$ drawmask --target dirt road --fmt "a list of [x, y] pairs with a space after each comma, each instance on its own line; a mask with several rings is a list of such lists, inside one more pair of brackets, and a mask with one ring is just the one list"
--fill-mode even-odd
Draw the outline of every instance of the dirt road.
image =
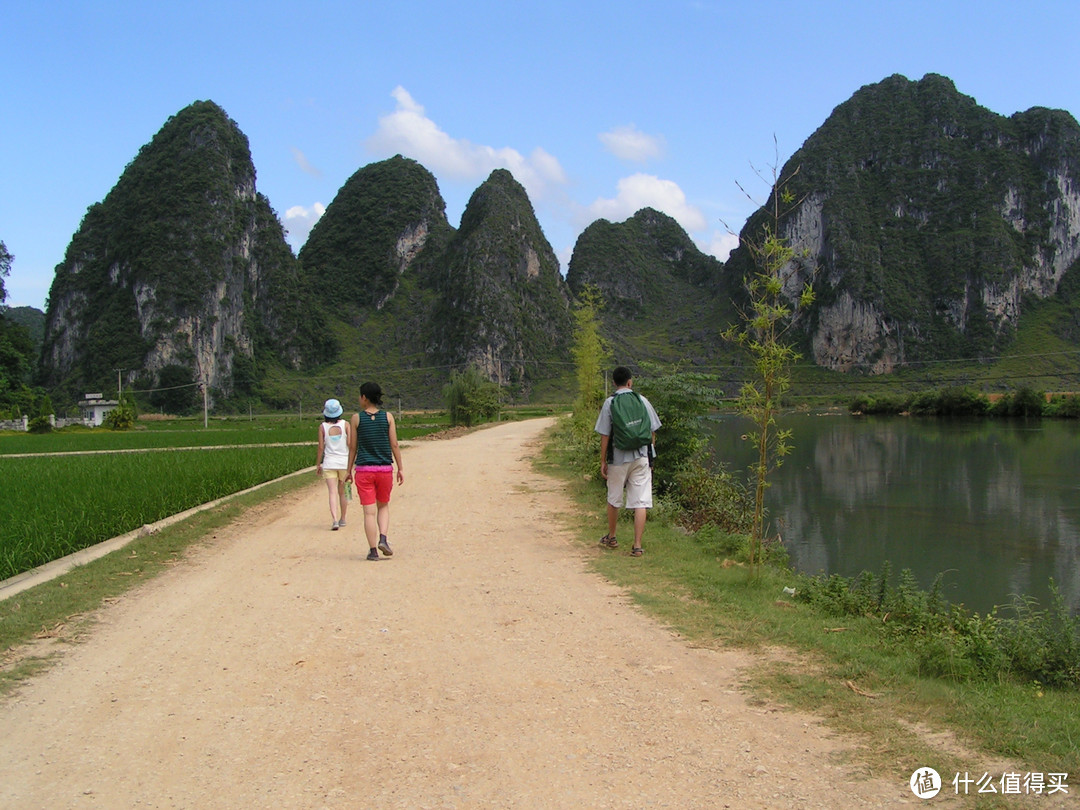
[[527, 459], [548, 420], [499, 425], [450, 440], [415, 442], [404, 450], [406, 484], [393, 492], [392, 559], [367, 563], [358, 503], [344, 531], [332, 532], [322, 483], [257, 508], [170, 571], [105, 609], [87, 640], [65, 651], [60, 662], [0, 704], [0, 808], [25, 808], [837, 808], [918, 804], [903, 774], [863, 780], [841, 761], [850, 741], [835, 738], [813, 718], [750, 703], [739, 687], [747, 654], [696, 649], [638, 612], [619, 590], [585, 569], [586, 551], [563, 534], [556, 516], [565, 506], [560, 483], [533, 473]]

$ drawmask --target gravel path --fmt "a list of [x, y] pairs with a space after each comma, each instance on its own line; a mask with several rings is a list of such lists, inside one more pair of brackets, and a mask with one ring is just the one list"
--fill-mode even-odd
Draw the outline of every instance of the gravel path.
[[867, 780], [842, 763], [853, 742], [835, 737], [812, 717], [751, 703], [740, 689], [747, 653], [697, 649], [639, 613], [616, 587], [586, 570], [585, 557], [596, 552], [572, 543], [559, 526], [563, 484], [533, 473], [527, 460], [550, 419], [499, 425], [444, 441], [416, 441], [404, 450], [406, 482], [392, 497], [392, 559], [367, 563], [358, 502], [344, 531], [332, 532], [322, 482], [264, 505], [187, 555], [183, 563], [103, 610], [99, 624], [55, 665], [0, 703], [0, 808], [22, 808], [836, 808], [918, 804], [903, 773]]

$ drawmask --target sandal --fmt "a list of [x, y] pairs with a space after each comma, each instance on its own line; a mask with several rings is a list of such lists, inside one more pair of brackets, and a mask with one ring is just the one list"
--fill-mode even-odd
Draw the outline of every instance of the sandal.
[[630, 555], [634, 557], [639, 557], [643, 556], [643, 548], [639, 547], [633, 547], [631, 550]]
[[618, 548], [618, 542], [616, 538], [605, 534], [599, 541], [599, 546], [612, 549]]

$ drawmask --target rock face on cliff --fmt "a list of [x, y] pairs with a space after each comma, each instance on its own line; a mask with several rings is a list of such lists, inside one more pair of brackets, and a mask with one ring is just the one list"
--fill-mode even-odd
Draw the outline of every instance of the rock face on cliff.
[[[782, 169], [799, 204], [780, 224], [780, 233], [794, 249], [808, 252], [818, 301], [807, 323], [807, 340], [814, 362], [832, 369], [884, 373], [910, 361], [946, 358], [976, 358], [998, 352], [1014, 334], [1027, 296], [1050, 297], [1080, 257], [1080, 127], [1067, 112], [1036, 108], [1006, 118], [979, 106], [944, 77], [929, 74], [918, 82], [897, 75], [863, 88], [838, 107]], [[749, 256], [740, 248], [727, 263], [729, 282], [739, 280], [749, 267]], [[757, 240], [764, 217], [761, 211], [743, 228], [742, 239]]]
[[555, 255], [541, 229], [524, 188], [506, 170], [495, 170], [470, 198], [459, 228], [438, 263], [432, 282], [437, 295], [429, 343], [430, 351], [452, 365], [474, 364], [494, 380], [528, 385], [549, 371], [548, 363], [568, 361], [571, 333], [570, 296]]
[[[90, 207], [56, 271], [48, 300], [41, 372], [42, 382], [76, 397], [115, 379], [119, 368], [126, 384], [160, 385], [163, 371], [183, 370], [221, 396], [253, 386], [259, 365], [271, 359], [296, 369], [313, 362], [328, 351], [318, 310], [310, 306], [309, 292], [269, 202], [256, 191], [255, 175], [246, 138], [221, 108], [211, 102], [196, 102], [172, 117], [134, 159], [104, 201]], [[175, 383], [176, 373], [164, 375]]]

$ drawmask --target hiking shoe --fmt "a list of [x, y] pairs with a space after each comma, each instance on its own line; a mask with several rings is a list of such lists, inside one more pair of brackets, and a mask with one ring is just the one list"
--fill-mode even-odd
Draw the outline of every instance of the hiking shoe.
[[336, 531], [339, 529], [339, 525], [340, 525], [338, 521], [334, 521], [332, 524], [332, 531]]
[[393, 555], [393, 552], [386, 538], [385, 537], [381, 537], [378, 543], [378, 550], [388, 557]]
[[379, 561], [380, 559], [379, 554], [377, 549], [371, 548], [368, 553], [366, 559], [368, 561]]
[[346, 521], [344, 518], [339, 521], [337, 525], [343, 529], [346, 525]]

